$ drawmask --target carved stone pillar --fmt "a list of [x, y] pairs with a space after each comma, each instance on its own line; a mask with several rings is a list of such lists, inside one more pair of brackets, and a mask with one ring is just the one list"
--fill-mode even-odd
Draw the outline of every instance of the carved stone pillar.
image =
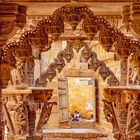
[[127, 30], [130, 30], [131, 28], [132, 34], [133, 32], [135, 36], [139, 37], [140, 35], [140, 3], [132, 3], [131, 5], [127, 5], [123, 7], [123, 21]]
[[129, 57], [131, 53], [130, 44], [129, 38], [128, 40], [126, 37], [118, 35], [118, 40], [115, 48], [115, 52], [120, 60], [120, 65], [121, 77], [120, 81], [121, 85], [128, 85], [129, 79]]
[[[0, 139], [2, 139], [2, 107], [1, 90], [8, 82], [7, 80], [9, 80], [9, 72], [7, 73], [5, 72], [6, 75], [3, 75], [2, 71], [3, 67], [1, 64], [1, 60], [3, 53], [2, 47], [6, 44], [7, 40], [16, 33], [18, 27], [22, 28], [25, 25], [26, 21], [26, 7], [24, 6], [12, 3], [1, 3], [0, 6], [0, 76], [1, 74], [0, 81]], [[7, 65], [4, 69], [9, 69]]]
[[104, 111], [107, 121], [112, 123], [113, 129], [114, 138], [117, 140], [135, 140], [140, 139], [140, 119], [139, 121], [140, 115], [140, 87], [138, 86], [118, 86], [116, 87], [109, 87], [105, 89], [104, 98], [103, 103], [104, 101]]
[[[21, 87], [17, 87], [17, 89], [4, 89], [2, 90], [2, 94], [4, 101], [3, 109], [4, 113], [4, 121], [6, 121], [9, 129], [8, 138], [10, 140], [10, 139], [14, 140], [21, 139], [27, 140], [28, 139], [34, 139], [41, 140], [42, 138], [41, 136], [37, 136], [35, 132], [36, 130], [39, 131], [43, 125], [47, 123], [48, 120], [51, 113], [52, 108], [54, 104], [57, 104], [54, 102], [48, 102], [52, 95], [52, 89], [40, 88], [34, 88], [36, 87], [31, 88]], [[44, 103], [44, 106], [42, 110], [41, 111], [41, 116], [38, 121], [36, 121], [36, 116], [37, 104], [39, 103]], [[36, 125], [35, 122], [37, 122], [38, 123]], [[36, 127], [37, 125], [37, 129]]]

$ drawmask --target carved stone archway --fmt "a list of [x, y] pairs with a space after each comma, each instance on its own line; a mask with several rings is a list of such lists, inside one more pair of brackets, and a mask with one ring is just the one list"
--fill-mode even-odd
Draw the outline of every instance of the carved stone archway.
[[[108, 52], [113, 51], [119, 58], [121, 62], [121, 85], [126, 85], [128, 82], [128, 58], [132, 53], [137, 56], [139, 56], [139, 47], [140, 45], [138, 41], [134, 41], [129, 39], [120, 32], [110, 26], [109, 22], [102, 18], [98, 18], [94, 15], [92, 11], [84, 5], [74, 4], [70, 4], [56, 10], [53, 14], [53, 15], [46, 19], [39, 22], [36, 27], [34, 31], [25, 31], [20, 38], [19, 42], [15, 43], [11, 43], [6, 46], [5, 45], [2, 61], [2, 66], [4, 70], [6, 64], [6, 67], [13, 66], [15, 66], [14, 56], [18, 57], [23, 61], [31, 56], [32, 49], [33, 47], [37, 48], [40, 52], [44, 50], [49, 50], [50, 48], [50, 44], [51, 40], [57, 40], [60, 35], [64, 32], [64, 22], [69, 22], [72, 27], [73, 30], [75, 30], [78, 24], [82, 19], [83, 21], [82, 29], [87, 35], [89, 39], [93, 39], [93, 38], [98, 31], [99, 31], [99, 40], [104, 49]], [[134, 57], [133, 61], [136, 62], [138, 61], [136, 57]], [[2, 85], [5, 87], [8, 82]], [[12, 56], [11, 60], [7, 57]], [[49, 47], [45, 48], [46, 44]], [[2, 77], [1, 82], [3, 82], [3, 78]], [[8, 77], [6, 81], [9, 79]], [[29, 51], [26, 50], [28, 49]]]
[[[117, 86], [121, 84], [114, 74], [106, 65], [103, 61], [101, 61], [97, 58], [97, 54], [90, 48], [88, 46], [86, 42], [79, 40], [74, 39], [76, 40], [74, 40], [69, 40], [68, 43], [67, 47], [63, 50], [58, 53], [56, 58], [54, 60], [54, 62], [53, 62], [49, 65], [47, 70], [41, 73], [39, 78], [36, 81], [36, 86], [46, 86], [47, 84], [47, 78], [50, 82], [57, 74], [57, 70], [60, 73], [65, 66], [65, 62], [64, 59], [69, 63], [74, 56], [74, 52], [73, 50], [74, 48], [77, 50], [77, 48], [79, 48], [78, 51], [81, 49], [82, 49], [81, 54], [81, 56], [85, 61], [88, 65], [88, 69], [93, 69], [96, 73], [97, 69], [99, 70], [98, 72], [100, 76], [101, 76], [104, 81], [107, 79], [107, 85], [112, 86]], [[75, 48], [75, 45], [76, 44], [80, 47], [78, 47]]]
[[[51, 48], [50, 44], [52, 40], [57, 40], [64, 31], [64, 22], [69, 22], [73, 30], [75, 30], [79, 22], [83, 20], [82, 29], [86, 34], [91, 41], [98, 31], [99, 33], [99, 40], [104, 49], [108, 52], [114, 52], [118, 57], [121, 63], [121, 76], [120, 85], [128, 85], [128, 74], [129, 72], [128, 59], [131, 54], [133, 54], [132, 59], [133, 65], [137, 67], [138, 71], [138, 81], [140, 81], [139, 75], [140, 71], [139, 68], [140, 42], [131, 40], [125, 36], [120, 32], [110, 26], [109, 22], [102, 18], [98, 18], [94, 15], [92, 11], [84, 5], [75, 4], [71, 4], [62, 7], [58, 9], [47, 19], [40, 21], [36, 27], [34, 31], [28, 31], [22, 34], [18, 43], [11, 43], [5, 46], [2, 57], [1, 64], [1, 75], [4, 75], [0, 79], [3, 88], [6, 87], [10, 78], [9, 74], [11, 69], [15, 68], [16, 62], [16, 58], [19, 58], [23, 63], [32, 57], [32, 49], [37, 48], [41, 52], [45, 50], [49, 50]], [[98, 60], [94, 52], [90, 52], [88, 47], [85, 48], [82, 53], [85, 60], [91, 59], [92, 60], [90, 64], [95, 70], [99, 67], [99, 72], [103, 79], [105, 79], [108, 77], [118, 82], [116, 78], [104, 64]], [[70, 59], [67, 55], [71, 51], [70, 48], [65, 48], [69, 50], [65, 50], [59, 53], [55, 62], [50, 65], [46, 73], [41, 75], [41, 78], [46, 78], [46, 75], [54, 78], [56, 67], [59, 72], [64, 67], [63, 58], [65, 58], [69, 63]], [[111, 106], [112, 109], [112, 104], [105, 102], [105, 106]], [[70, 56], [71, 58], [73, 54], [71, 52]], [[49, 71], [52, 74], [48, 75]], [[48, 79], [52, 78], [47, 77]], [[45, 47], [47, 44], [47, 48]], [[112, 110], [109, 111], [112, 112]]]

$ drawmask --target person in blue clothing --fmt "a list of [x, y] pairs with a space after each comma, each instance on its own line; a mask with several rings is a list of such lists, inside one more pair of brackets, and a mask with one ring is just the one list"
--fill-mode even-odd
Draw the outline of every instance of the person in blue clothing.
[[73, 116], [72, 121], [80, 121], [80, 113], [77, 111], [74, 112], [76, 113], [72, 116], [72, 118]]

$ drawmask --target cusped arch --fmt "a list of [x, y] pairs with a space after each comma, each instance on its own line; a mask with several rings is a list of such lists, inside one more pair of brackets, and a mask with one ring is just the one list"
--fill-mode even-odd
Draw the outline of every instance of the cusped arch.
[[[48, 45], [47, 49], [44, 50], [49, 50], [52, 47], [48, 44], [52, 41], [49, 40], [49, 36], [51, 36], [51, 40], [57, 40], [60, 35], [64, 32], [64, 22], [69, 22], [72, 27], [73, 30], [75, 30], [78, 24], [81, 20], [83, 21], [82, 28], [82, 29], [90, 39], [93, 39], [97, 32], [99, 32], [99, 40], [103, 47], [107, 52], [114, 51], [116, 52], [119, 57], [126, 58], [132, 53], [137, 55], [138, 57], [134, 57], [134, 59], [138, 59], [139, 58], [139, 53], [140, 43], [137, 41], [133, 41], [129, 39], [123, 34], [112, 27], [111, 27], [110, 23], [106, 20], [105, 19], [96, 17], [93, 13], [87, 6], [78, 4], [78, 5], [72, 4], [61, 7], [54, 12], [52, 16], [49, 16], [49, 18], [41, 21], [38, 23], [34, 31], [27, 31], [23, 33], [19, 41], [20, 42], [8, 44], [4, 49], [3, 52], [2, 63], [6, 63], [8, 65], [13, 65], [12, 60], [7, 61], [8, 57], [6, 56], [10, 55], [14, 57], [12, 54], [15, 52], [19, 55], [16, 55], [21, 58], [27, 58], [30, 54], [32, 51], [32, 47], [36, 47], [40, 52], [43, 51], [46, 45]], [[21, 49], [22, 47], [22, 50], [26, 50], [27, 47], [30, 51], [29, 51], [25, 53], [20, 53], [20, 51], [16, 51]], [[112, 51], [112, 46], [116, 47]], [[10, 48], [16, 48], [14, 49], [9, 50], [11, 49]]]
[[[82, 49], [81, 53], [81, 57], [84, 58], [85, 62], [88, 63], [88, 67], [89, 69], [93, 69], [96, 73], [97, 69], [99, 70], [98, 72], [100, 76], [101, 76], [104, 81], [107, 79], [107, 84], [110, 86], [117, 86], [121, 83], [119, 81], [111, 70], [106, 65], [103, 61], [101, 61], [97, 58], [97, 54], [90, 48], [88, 46], [86, 42], [81, 42], [81, 44], [85, 44], [79, 49]], [[46, 87], [47, 82], [46, 78], [47, 79], [51, 82], [53, 78], [57, 75], [57, 70], [60, 73], [65, 66], [65, 62], [64, 59], [69, 63], [74, 56], [73, 47], [73, 43], [69, 42], [66, 48], [58, 53], [56, 58], [54, 60], [54, 62], [53, 62], [49, 65], [47, 70], [42, 73], [41, 74], [39, 78], [36, 82], [36, 86], [40, 86], [45, 85]], [[89, 62], [87, 61], [90, 60]]]

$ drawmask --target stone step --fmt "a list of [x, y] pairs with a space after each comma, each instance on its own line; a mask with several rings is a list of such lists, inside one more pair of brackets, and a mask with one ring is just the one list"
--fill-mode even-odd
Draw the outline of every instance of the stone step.
[[70, 121], [68, 124], [69, 127], [72, 128], [85, 128], [89, 129], [96, 128], [94, 126], [94, 122], [90, 121], [84, 121], [76, 122]]
[[109, 140], [107, 135], [108, 134], [104, 132], [96, 129], [44, 129], [43, 132], [43, 140]]

